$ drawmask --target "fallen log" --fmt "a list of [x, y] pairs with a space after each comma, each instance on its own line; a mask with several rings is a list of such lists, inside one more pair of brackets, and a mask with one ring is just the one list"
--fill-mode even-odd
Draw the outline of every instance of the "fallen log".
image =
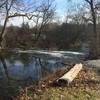
[[60, 78], [56, 80], [56, 84], [61, 85], [67, 85], [65, 84], [69, 85], [69, 83], [71, 83], [76, 77], [82, 68], [82, 64], [80, 63], [81, 64], [77, 64], [72, 68], [65, 74]]

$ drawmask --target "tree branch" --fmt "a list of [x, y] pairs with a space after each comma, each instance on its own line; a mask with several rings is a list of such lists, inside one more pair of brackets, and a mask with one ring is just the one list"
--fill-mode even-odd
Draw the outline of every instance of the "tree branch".
[[88, 0], [84, 0], [87, 2], [90, 4], [91, 4], [91, 0], [90, 1]]
[[22, 17], [20, 16], [25, 17], [27, 17], [30, 21], [32, 18], [33, 17], [37, 17], [37, 15], [34, 15], [28, 16], [28, 13], [22, 14], [14, 13], [16, 14], [10, 15], [9, 14], [8, 18], [18, 17]]
[[4, 2], [0, 5], [0, 9], [4, 4], [5, 6], [6, 1]]

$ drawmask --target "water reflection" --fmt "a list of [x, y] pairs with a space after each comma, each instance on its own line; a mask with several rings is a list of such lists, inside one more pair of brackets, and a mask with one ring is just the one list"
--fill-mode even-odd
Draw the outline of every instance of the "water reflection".
[[61, 68], [65, 66], [63, 65], [67, 62], [68, 63], [79, 61], [80, 62], [81, 57], [82, 59], [84, 58], [84, 54], [82, 53], [75, 52], [61, 51], [51, 51], [53, 52], [41, 51], [43, 50], [39, 51], [32, 50], [30, 51], [16, 51], [2, 52], [0, 56], [1, 57], [0, 60], [1, 61], [0, 64], [0, 68], [2, 71], [0, 73], [0, 78], [1, 76], [3, 77], [5, 72], [5, 74], [6, 76], [17, 80], [27, 80], [29, 79], [38, 81], [39, 80], [47, 75], [47, 74], [52, 73]]
[[[5, 72], [5, 74], [4, 74], [8, 80], [9, 76], [7, 67], [6, 62], [2, 54], [0, 54], [0, 62], [1, 60], [0, 65], [2, 66], [1, 69], [0, 75], [1, 77], [0, 78], [2, 78], [1, 73], [3, 74], [3, 72]], [[4, 68], [4, 71], [3, 70]]]
[[[35, 53], [35, 55], [32, 53], [14, 53], [8, 52], [10, 53], [3, 53], [3, 59], [1, 56], [1, 60], [0, 67], [1, 68], [3, 72], [5, 72], [7, 76], [7, 78], [9, 73], [9, 77], [17, 80], [28, 80], [26, 79], [38, 80], [45, 76], [46, 76], [46, 74], [55, 72], [55, 71], [63, 66], [63, 64], [59, 63], [60, 62], [55, 59], [45, 59], [45, 57], [41, 56], [43, 57], [38, 56], [37, 54], [37, 57]], [[5, 70], [6, 71], [3, 71], [3, 66]], [[3, 65], [2, 63], [3, 61]]]

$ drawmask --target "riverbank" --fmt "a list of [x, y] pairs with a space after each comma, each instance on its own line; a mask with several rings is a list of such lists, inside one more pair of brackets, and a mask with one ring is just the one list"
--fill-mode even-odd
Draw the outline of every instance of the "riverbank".
[[66, 100], [66, 98], [68, 98], [67, 100], [99, 100], [100, 96], [100, 69], [94, 68], [92, 68], [88, 66], [84, 66], [82, 70], [78, 75], [76, 79], [68, 86], [59, 86], [56, 84], [54, 84], [54, 80], [58, 79], [60, 77], [69, 70], [72, 66], [68, 66], [64, 68], [56, 71], [54, 74], [49, 74], [43, 79], [39, 81], [39, 83], [34, 84], [34, 82], [30, 80], [25, 82], [18, 80], [16, 80], [16, 81], [12, 79], [10, 82], [6, 80], [2, 81], [2, 84], [0, 79], [0, 100]]
[[42, 80], [36, 85], [27, 87], [19, 92], [16, 98], [16, 100], [66, 100], [67, 97], [67, 100], [99, 100], [100, 96], [100, 69], [93, 68], [89, 68], [85, 66], [84, 66], [83, 70], [79, 73], [76, 79], [68, 86], [67, 85], [65, 86], [59, 86], [53, 83], [54, 81], [55, 80], [61, 76], [70, 69], [70, 67], [67, 69], [63, 69], [59, 71], [58, 71], [54, 74], [49, 76]]

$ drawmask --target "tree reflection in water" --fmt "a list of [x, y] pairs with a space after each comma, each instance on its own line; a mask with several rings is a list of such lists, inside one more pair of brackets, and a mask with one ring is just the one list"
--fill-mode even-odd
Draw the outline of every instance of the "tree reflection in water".
[[63, 65], [55, 60], [56, 59], [51, 59], [47, 58], [50, 56], [41, 55], [32, 53], [22, 53], [10, 52], [6, 53], [8, 52], [4, 53], [0, 56], [1, 57], [0, 59], [3, 66], [5, 70], [5, 75], [6, 73], [7, 78], [11, 79], [11, 78], [19, 80], [32, 80], [37, 81], [41, 79], [47, 75], [48, 74], [52, 73], [56, 70], [62, 67]]
[[6, 63], [5, 59], [1, 53], [0, 55], [0, 60], [3, 66], [5, 73], [5, 74], [7, 78], [8, 80], [9, 78], [9, 76]]

